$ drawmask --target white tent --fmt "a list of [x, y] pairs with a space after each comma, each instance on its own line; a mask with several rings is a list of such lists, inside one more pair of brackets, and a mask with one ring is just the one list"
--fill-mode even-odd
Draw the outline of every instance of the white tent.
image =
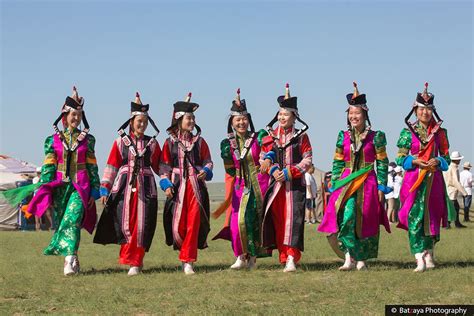
[[[29, 174], [34, 175], [36, 171], [36, 167], [35, 165], [20, 161], [16, 159], [0, 154], [0, 191], [16, 188], [16, 182], [24, 180], [21, 174]], [[13, 230], [18, 228], [18, 208], [9, 205], [2, 195], [0, 195], [0, 230]]]

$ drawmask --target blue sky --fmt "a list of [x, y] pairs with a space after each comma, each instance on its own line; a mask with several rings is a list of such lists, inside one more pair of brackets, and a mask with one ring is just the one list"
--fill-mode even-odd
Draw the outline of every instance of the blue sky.
[[96, 148], [99, 165], [103, 168], [117, 128], [128, 118], [130, 102], [139, 90], [143, 101], [150, 104], [150, 113], [162, 131], [158, 138], [161, 145], [166, 137], [165, 129], [169, 126], [173, 103], [184, 98], [189, 90], [193, 92], [193, 100], [201, 105], [196, 115], [204, 137], [210, 145], [215, 164], [215, 181], [223, 180], [223, 168], [219, 153], [219, 144], [226, 134], [227, 115], [236, 89], [240, 87], [256, 126], [263, 127], [277, 111], [276, 97], [284, 92], [284, 84], [290, 82], [292, 95], [297, 95], [301, 116], [310, 126], [309, 134], [313, 147], [315, 165], [325, 170], [330, 168], [338, 131], [345, 128], [346, 94], [352, 92], [352, 81], [357, 80], [361, 93], [366, 93], [373, 127], [387, 132], [389, 158], [395, 158], [397, 139], [417, 92], [422, 90], [425, 81], [429, 81], [439, 113], [448, 131], [452, 150], [460, 150], [470, 161], [474, 161], [472, 83], [473, 66], [472, 1], [351, 1], [311, 2], [277, 1], [227, 2], [193, 1], [188, 2], [112, 1], [5, 1], [1, 1], [1, 45], [0, 152], [38, 164], [43, 160], [43, 139], [53, 132], [51, 126], [72, 86], [76, 85], [86, 101], [85, 110], [97, 143]]

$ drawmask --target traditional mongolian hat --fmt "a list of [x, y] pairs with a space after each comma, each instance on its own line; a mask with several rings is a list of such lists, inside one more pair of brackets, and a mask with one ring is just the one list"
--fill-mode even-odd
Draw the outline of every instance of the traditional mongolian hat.
[[297, 103], [297, 98], [295, 95], [294, 97], [290, 96], [289, 86], [288, 82], [285, 87], [285, 95], [280, 96], [276, 99], [280, 107], [285, 109], [296, 113], [298, 112]]
[[[70, 151], [74, 151], [77, 147], [79, 142], [85, 138], [89, 131], [89, 125], [85, 113], [83, 109], [84, 105], [84, 98], [79, 96], [76, 88], [74, 85], [73, 90], [71, 97], [67, 96], [65, 102], [62, 107], [61, 113], [58, 117], [53, 124], [53, 128], [58, 136], [59, 136], [65, 148]], [[62, 133], [59, 131], [58, 124], [61, 119], [64, 127], [67, 114], [72, 111], [78, 111], [82, 112], [82, 120], [84, 124], [84, 128], [78, 137], [76, 142], [70, 148], [67, 144]]]
[[[126, 127], [131, 125], [132, 119], [136, 116], [140, 115], [147, 116], [150, 123], [157, 133], [152, 137], [155, 138], [159, 133], [160, 132], [152, 118], [150, 116], [148, 112], [149, 108], [149, 104], [143, 104], [140, 98], [140, 93], [136, 92], [134, 101], [131, 102], [131, 107], [130, 112], [131, 110], [130, 118], [122, 124], [118, 130], [118, 134], [124, 139], [126, 135], [125, 130]], [[126, 143], [129, 142], [125, 138]]]
[[[199, 104], [191, 102], [192, 93], [190, 92], [189, 92], [185, 100], [186, 101], [179, 101], [173, 104], [173, 113], [172, 118], [171, 125], [167, 130], [168, 133], [175, 131], [178, 127], [179, 122], [182, 117], [186, 114], [195, 112], [199, 107]], [[195, 127], [198, 133], [199, 135], [201, 131], [201, 130], [199, 126], [195, 123]]]
[[[353, 82], [354, 92], [346, 95], [346, 98], [349, 106], [345, 112], [349, 112], [349, 107], [352, 106], [359, 107], [364, 110], [364, 111], [368, 125], [368, 129], [370, 129], [371, 125], [368, 112], [369, 110], [367, 104], [366, 94], [360, 94], [357, 83], [355, 81]], [[349, 118], [347, 116], [347, 123], [349, 129], [351, 125], [350, 126]]]
[[[297, 101], [297, 96], [290, 96], [289, 84], [287, 83], [285, 87], [285, 95], [282, 95], [277, 98], [277, 101], [281, 109], [284, 109], [294, 113], [296, 120], [303, 124], [303, 128], [298, 131], [298, 136], [305, 132], [309, 128], [307, 124], [301, 119], [298, 112]], [[274, 118], [268, 123], [266, 128], [270, 134], [273, 129], [273, 125], [278, 121], [278, 111]]]
[[84, 98], [79, 96], [77, 90], [75, 86], [73, 86], [72, 96], [67, 96], [64, 104], [61, 109], [61, 113], [58, 117], [53, 124], [54, 130], [59, 131], [57, 125], [59, 121], [63, 120], [63, 126], [65, 123], [65, 118], [67, 114], [71, 111], [78, 111], [82, 112], [82, 119], [87, 133], [89, 129], [89, 125], [85, 116], [85, 113], [83, 109], [84, 103]]
[[251, 115], [247, 110], [246, 103], [245, 99], [241, 99], [240, 96], [240, 89], [241, 88], [237, 89], [237, 94], [235, 98], [232, 102], [228, 124], [228, 126], [227, 130], [229, 135], [234, 133], [233, 132], [232, 125], [232, 120], [234, 116], [246, 115], [248, 118], [251, 132], [254, 132], [255, 130], [251, 116]]
[[[408, 115], [406, 116], [405, 121], [406, 124], [412, 133], [415, 134], [418, 139], [424, 144], [426, 144], [440, 128], [443, 122], [437, 113], [436, 108], [433, 103], [434, 99], [434, 95], [428, 91], [428, 82], [426, 82], [423, 92], [417, 94], [416, 99]], [[433, 110], [434, 117], [431, 119], [435, 122], [435, 126], [431, 129], [431, 133], [427, 138], [423, 140], [419, 137], [418, 133], [415, 129], [415, 124], [416, 126], [417, 121], [413, 122], [410, 122], [410, 118], [415, 111], [419, 107], [424, 107], [429, 108]]]
[[434, 99], [434, 95], [432, 93], [428, 92], [428, 82], [425, 82], [425, 87], [422, 93], [417, 93], [417, 96], [413, 106], [415, 107], [419, 106], [424, 107], [434, 108], [434, 104], [433, 103]]
[[131, 118], [132, 118], [137, 115], [143, 115], [148, 116], [149, 104], [143, 104], [140, 98], [140, 95], [137, 91], [136, 93], [135, 100], [131, 102]]
[[368, 111], [366, 96], [365, 94], [360, 94], [358, 88], [357, 83], [353, 81], [354, 91], [354, 92], [346, 95], [347, 100], [349, 105], [351, 106], [355, 106], [360, 107], [366, 111]]

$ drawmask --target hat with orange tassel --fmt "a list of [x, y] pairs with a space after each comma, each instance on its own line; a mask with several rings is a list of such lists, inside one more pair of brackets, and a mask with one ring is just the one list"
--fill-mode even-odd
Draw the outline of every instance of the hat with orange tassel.
[[354, 88], [354, 92], [346, 95], [347, 100], [349, 105], [352, 106], [358, 106], [363, 108], [364, 110], [368, 111], [366, 96], [365, 94], [360, 94], [357, 83], [354, 80], [353, 84]]

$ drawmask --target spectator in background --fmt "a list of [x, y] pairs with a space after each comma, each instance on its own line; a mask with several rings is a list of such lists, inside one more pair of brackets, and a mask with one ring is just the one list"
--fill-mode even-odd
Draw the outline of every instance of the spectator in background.
[[387, 186], [393, 190], [385, 196], [387, 203], [387, 216], [390, 222], [393, 223], [397, 222], [398, 217], [397, 215], [399, 207], [399, 196], [402, 180], [402, 168], [399, 166], [394, 167], [389, 166], [389, 172]]
[[325, 172], [315, 167], [314, 170], [313, 177], [315, 181], [316, 185], [316, 195], [315, 206], [316, 222], [320, 222], [322, 220], [324, 209], [324, 182]]
[[394, 186], [394, 192], [393, 190], [394, 195], [395, 203], [393, 215], [393, 220], [394, 222], [398, 222], [398, 211], [400, 207], [400, 202], [399, 197], [402, 183], [403, 179], [403, 171], [402, 167], [398, 166], [393, 170], [395, 171]]
[[324, 179], [324, 186], [323, 190], [324, 194], [324, 211], [325, 211], [329, 198], [331, 191], [330, 192], [331, 184], [332, 172], [330, 171], [326, 173]]
[[316, 223], [315, 202], [317, 195], [317, 186], [315, 180], [313, 176], [315, 170], [314, 165], [311, 165], [307, 172], [305, 174], [306, 189], [305, 212], [306, 216], [305, 217], [305, 223], [314, 224]]
[[394, 168], [390, 163], [388, 167], [388, 174], [387, 187], [391, 189], [391, 191], [387, 194], [385, 194], [386, 208], [387, 212], [387, 216], [390, 222], [393, 223], [393, 221], [392, 216], [395, 202], [393, 190], [394, 188], [394, 181], [395, 173]]
[[447, 171], [444, 172], [444, 176], [446, 184], [448, 196], [451, 201], [454, 205], [456, 211], [455, 228], [463, 228], [467, 227], [460, 223], [459, 216], [459, 212], [460, 208], [459, 204], [457, 200], [459, 192], [464, 196], [468, 195], [464, 188], [459, 181], [460, 174], [458, 168], [461, 161], [464, 157], [457, 151], [453, 151], [450, 156], [451, 162]]
[[472, 182], [473, 177], [471, 171], [470, 173], [471, 166], [472, 168], [471, 163], [466, 161], [463, 165], [464, 170], [460, 173], [460, 182], [467, 194], [467, 195], [464, 196], [464, 222], [468, 222], [470, 221], [469, 216], [469, 211], [472, 201]]

